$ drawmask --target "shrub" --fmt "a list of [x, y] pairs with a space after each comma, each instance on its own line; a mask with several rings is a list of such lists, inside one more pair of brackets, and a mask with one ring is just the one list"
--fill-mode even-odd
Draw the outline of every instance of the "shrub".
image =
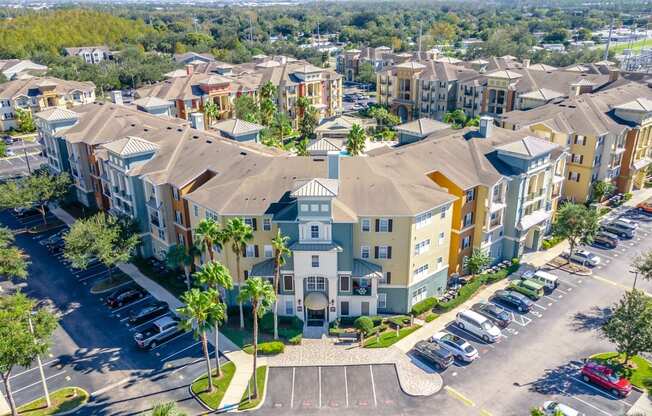
[[285, 346], [283, 342], [277, 341], [272, 341], [268, 342], [265, 342], [258, 344], [258, 353], [262, 355], [275, 355], [283, 352]]
[[288, 343], [292, 345], [300, 345], [302, 342], [302, 334], [297, 334], [299, 335], [295, 335], [295, 336], [288, 339]]
[[425, 317], [425, 321], [427, 322], [431, 322], [440, 316], [436, 313], [432, 312]]
[[477, 292], [484, 282], [482, 278], [476, 278], [470, 282], [465, 285], [461, 288], [457, 297], [447, 302], [439, 303], [436, 308], [439, 313], [447, 312], [453, 309], [467, 300], [473, 295]]
[[368, 334], [372, 332], [374, 328], [374, 326], [373, 322], [371, 318], [367, 316], [361, 316], [356, 319], [355, 320], [353, 326], [359, 331], [365, 334]]
[[402, 327], [410, 324], [410, 317], [406, 315], [398, 315], [389, 318], [386, 320], [396, 326], [397, 325]]
[[628, 193], [623, 194], [623, 200], [626, 201], [630, 200], [632, 198], [633, 194], [630, 192], [626, 192]]
[[416, 316], [422, 315], [424, 313], [431, 310], [436, 306], [438, 302], [435, 297], [429, 297], [415, 304], [412, 308], [410, 312], [411, 315]]
[[555, 246], [561, 242], [562, 240], [563, 242], [563, 237], [557, 236], [552, 236], [552, 237], [545, 239], [542, 243], [542, 248], [547, 250]]

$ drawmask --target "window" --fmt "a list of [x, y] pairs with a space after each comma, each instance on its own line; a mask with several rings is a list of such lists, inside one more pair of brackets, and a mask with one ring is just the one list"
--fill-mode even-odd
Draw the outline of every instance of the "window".
[[287, 315], [291, 315], [294, 313], [294, 309], [293, 300], [286, 300], [285, 303], [285, 314]]
[[421, 279], [427, 276], [427, 275], [429, 268], [428, 264], [425, 264], [421, 266], [414, 270], [413, 275], [415, 279]]
[[199, 215], [199, 210], [197, 205], [193, 205], [193, 210], [195, 218], [196, 217]]
[[175, 222], [180, 225], [183, 225], [182, 213], [179, 211], [175, 211]]
[[349, 314], [349, 302], [347, 301], [341, 301], [340, 304], [340, 314], [343, 316], [348, 316]]
[[463, 227], [465, 228], [471, 226], [473, 222], [473, 213], [471, 212], [469, 212], [464, 216], [463, 221]]
[[212, 219], [216, 221], [218, 220], [218, 217], [216, 213], [212, 211], [208, 210], [206, 212], [206, 218], [208, 218]]
[[438, 245], [440, 245], [444, 243], [445, 239], [445, 233], [440, 231], [438, 241]]
[[304, 212], [308, 212], [309, 210], [309, 205], [307, 204], [301, 204], [300, 207], [301, 211]]
[[350, 291], [350, 276], [346, 275], [343, 275], [339, 277], [340, 283], [340, 291], [346, 292]]
[[583, 155], [573, 154], [572, 155], [572, 162], [578, 164], [582, 164], [583, 162]]
[[385, 219], [381, 218], [376, 220], [376, 232], [391, 232], [392, 230], [392, 224], [391, 226], [392, 220], [390, 219]]
[[273, 256], [273, 249], [271, 245], [265, 245], [264, 248], [264, 257], [267, 258], [272, 258]]
[[319, 267], [319, 256], [317, 255], [312, 255], [311, 258], [311, 265], [314, 269], [315, 268]]
[[271, 222], [271, 218], [263, 218], [263, 230], [266, 231], [270, 231], [272, 227]]
[[310, 211], [313, 212], [318, 212], [319, 210], [319, 205], [317, 204], [311, 204], [310, 207]]
[[283, 287], [285, 291], [292, 291], [294, 290], [293, 285], [294, 281], [293, 280], [293, 276], [291, 275], [283, 275]]
[[306, 279], [306, 290], [309, 291], [325, 291], [326, 289], [326, 285], [325, 278], [321, 277], [311, 276]]
[[422, 286], [414, 291], [412, 295], [412, 305], [413, 305], [423, 300], [427, 297], [427, 290], [425, 286]]
[[255, 257], [255, 245], [248, 244], [250, 245], [246, 245], [245, 253], [245, 257]]
[[376, 246], [376, 253], [375, 258], [380, 259], [391, 259], [391, 247], [389, 246]]
[[474, 200], [475, 198], [475, 189], [472, 189], [466, 192], [466, 201], [469, 202]]
[[164, 240], [165, 240], [165, 231], [161, 229], [158, 229], [158, 235], [159, 239]]
[[329, 210], [329, 205], [327, 204], [321, 204], [321, 212], [328, 212]]
[[385, 293], [378, 293], [378, 297], [377, 306], [378, 309], [386, 309], [387, 305], [387, 294]]
[[370, 230], [370, 220], [367, 218], [365, 218], [361, 220], [361, 228], [363, 232], [369, 232]]
[[579, 182], [580, 180], [580, 173], [571, 171], [569, 171], [568, 178], [569, 180]]
[[388, 272], [383, 273], [382, 277], [379, 279], [379, 283], [382, 284], [391, 284], [391, 272], [388, 271]]
[[467, 236], [463, 238], [462, 243], [462, 249], [465, 249], [469, 247], [470, 245], [470, 241], [471, 237], [469, 236]]
[[440, 218], [443, 219], [446, 217], [446, 207], [442, 207], [440, 213]]
[[363, 259], [368, 259], [370, 256], [370, 247], [368, 246], [362, 246], [361, 248], [361, 252], [360, 257]]
[[415, 245], [415, 255], [418, 255], [423, 253], [429, 250], [430, 246], [430, 239], [427, 239], [420, 242]]
[[441, 256], [437, 258], [437, 267], [440, 268], [442, 267], [443, 263], [443, 257]]
[[172, 189], [173, 193], [173, 198], [178, 201], [180, 199], [179, 194], [179, 193], [178, 189], [173, 187]]
[[423, 227], [431, 223], [432, 217], [432, 212], [428, 212], [426, 213], [420, 214], [416, 216], [416, 228], [418, 229]]
[[311, 225], [310, 230], [311, 235], [311, 239], [318, 239], [320, 238], [320, 234], [319, 225]]
[[253, 228], [254, 226], [254, 219], [250, 217], [246, 217], [243, 219], [245, 224]]

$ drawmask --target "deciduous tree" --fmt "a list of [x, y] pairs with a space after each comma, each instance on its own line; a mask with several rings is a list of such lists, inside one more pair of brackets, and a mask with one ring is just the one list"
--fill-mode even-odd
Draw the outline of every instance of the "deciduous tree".
[[478, 249], [473, 249], [472, 254], [465, 259], [464, 265], [468, 273], [470, 273], [473, 277], [477, 274], [483, 271], [491, 262], [491, 257], [486, 253], [482, 250]]
[[569, 257], [573, 255], [575, 248], [580, 244], [590, 244], [595, 236], [599, 228], [598, 219], [598, 215], [596, 211], [580, 204], [566, 203], [558, 209], [555, 222], [553, 227], [555, 234], [568, 240], [569, 244]]
[[626, 293], [612, 309], [612, 315], [601, 328], [602, 332], [607, 339], [615, 344], [619, 353], [624, 355], [624, 363], [627, 364], [630, 358], [642, 352], [652, 352], [652, 308], [650, 300], [642, 291], [634, 289]]

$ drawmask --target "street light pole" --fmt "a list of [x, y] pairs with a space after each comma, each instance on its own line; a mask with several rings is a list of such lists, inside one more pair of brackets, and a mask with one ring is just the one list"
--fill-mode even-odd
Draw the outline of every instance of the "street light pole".
[[23, 146], [23, 151], [26, 164], [28, 171], [28, 172], [31, 176], [31, 168], [30, 166], [28, 157], [25, 144], [25, 142], [21, 137], [21, 142]]
[[638, 272], [637, 270], [633, 270], [629, 272], [632, 273], [634, 273], [635, 276], [634, 279], [632, 290], [635, 290], [636, 285], [637, 281]]
[[[40, 374], [42, 384], [45, 395], [46, 403], [48, 408], [51, 407], [51, 401], [47, 385], [40, 355], [37, 354], [37, 362]], [[28, 320], [30, 332], [34, 337], [34, 331], [30, 315], [28, 315]], [[33, 342], [36, 342], [35, 338]]]

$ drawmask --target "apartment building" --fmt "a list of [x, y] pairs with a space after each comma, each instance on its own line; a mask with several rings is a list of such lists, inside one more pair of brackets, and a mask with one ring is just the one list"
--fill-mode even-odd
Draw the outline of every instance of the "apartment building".
[[98, 64], [103, 61], [108, 60], [112, 60], [114, 56], [113, 52], [105, 44], [100, 46], [74, 47], [63, 48], [65, 55], [78, 57], [86, 63], [89, 64]]
[[216, 104], [219, 112], [219, 119], [234, 118], [234, 101], [237, 96], [244, 94], [257, 96], [259, 89], [269, 81], [277, 88], [276, 103], [279, 109], [295, 120], [297, 116], [296, 102], [299, 97], [307, 97], [319, 114], [320, 118], [327, 118], [342, 114], [342, 87], [341, 76], [330, 70], [316, 67], [304, 61], [292, 60], [285, 57], [261, 58], [258, 63], [241, 64], [236, 66], [215, 62], [188, 64], [185, 69], [171, 72], [166, 80], [139, 89], [136, 93], [138, 98], [153, 97], [170, 102], [171, 113], [176, 117], [189, 120], [192, 112], [203, 112], [204, 105], [209, 101]]
[[386, 46], [381, 46], [377, 47], [364, 47], [360, 49], [343, 50], [336, 58], [336, 71], [343, 76], [346, 81], [356, 81], [360, 66], [365, 63], [369, 63], [376, 73], [394, 65], [403, 63], [410, 60], [433, 60], [439, 58], [439, 51], [436, 49], [418, 52], [407, 52], [399, 53]]
[[637, 83], [620, 80], [618, 84], [597, 93], [582, 95], [548, 104], [533, 110], [512, 112], [503, 117], [502, 125], [507, 128], [528, 128], [536, 135], [569, 148], [569, 156], [564, 188], [564, 199], [580, 202], [591, 200], [593, 187], [596, 181], [606, 181], [617, 185], [620, 192], [629, 192], [633, 189], [639, 189], [644, 185], [645, 169], [649, 163], [650, 144], [646, 139], [648, 122], [644, 116], [634, 116], [645, 114], [645, 101], [652, 99], [652, 92], [650, 88]]
[[18, 127], [16, 117], [17, 109], [29, 110], [35, 113], [54, 107], [63, 108], [70, 108], [95, 101], [95, 85], [91, 82], [82, 82], [63, 80], [51, 77], [30, 77], [32, 78], [16, 79], [0, 84], [0, 129], [4, 131]]
[[37, 75], [42, 75], [47, 71], [48, 67], [44, 65], [36, 64], [30, 60], [10, 59], [5, 60], [0, 60], [0, 71], [4, 76], [6, 80], [10, 80]]

